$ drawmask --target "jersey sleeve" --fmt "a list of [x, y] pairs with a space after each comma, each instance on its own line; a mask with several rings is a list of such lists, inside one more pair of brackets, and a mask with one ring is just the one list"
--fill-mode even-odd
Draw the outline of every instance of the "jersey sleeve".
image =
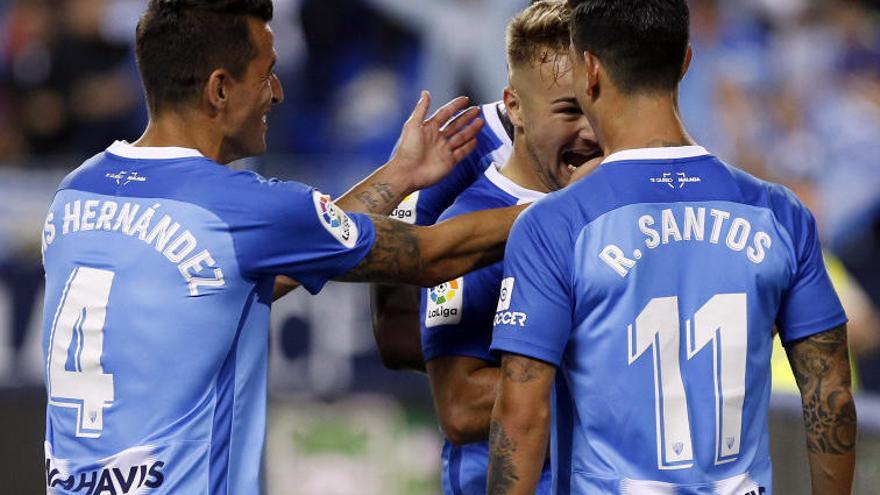
[[366, 215], [348, 214], [334, 205], [331, 198], [301, 183], [266, 180], [252, 173], [253, 177], [241, 191], [242, 197], [228, 198], [235, 215], [227, 219], [235, 243], [240, 269], [244, 275], [254, 278], [270, 275], [286, 275], [297, 280], [312, 294], [317, 294], [327, 281], [352, 269], [366, 256], [372, 247], [375, 236], [374, 226]]
[[834, 328], [845, 323], [847, 319], [841, 304], [829, 278], [823, 258], [815, 220], [811, 213], [795, 199], [792, 212], [790, 233], [794, 250], [793, 256], [796, 261], [796, 268], [788, 288], [783, 295], [777, 319], [781, 340], [785, 344]]
[[514, 225], [508, 243], [504, 262], [505, 268], [494, 320], [494, 328], [491, 351], [515, 353], [547, 362], [559, 366], [572, 329], [571, 266], [568, 229], [551, 210], [545, 200], [534, 205], [521, 215]]
[[444, 356], [460, 356], [471, 357], [493, 363], [498, 360], [488, 351], [492, 336], [492, 322], [499, 289], [502, 267], [500, 263], [471, 272], [460, 278], [429, 289], [422, 289], [421, 308], [421, 330], [423, 357], [426, 362]]

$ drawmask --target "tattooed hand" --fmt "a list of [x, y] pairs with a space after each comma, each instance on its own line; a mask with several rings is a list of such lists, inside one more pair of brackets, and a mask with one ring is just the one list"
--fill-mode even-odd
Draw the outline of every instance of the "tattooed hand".
[[855, 406], [851, 392], [850, 364], [847, 345], [846, 325], [814, 335], [789, 345], [787, 353], [801, 393], [808, 449], [810, 460], [814, 494], [849, 494], [853, 476], [857, 421]]

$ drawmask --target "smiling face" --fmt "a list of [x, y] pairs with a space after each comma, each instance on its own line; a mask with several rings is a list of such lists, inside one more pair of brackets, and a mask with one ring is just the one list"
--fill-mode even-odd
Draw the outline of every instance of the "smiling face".
[[571, 65], [566, 52], [547, 55], [540, 62], [511, 67], [510, 80], [512, 97], [508, 104], [512, 121], [516, 129], [515, 146], [521, 146], [536, 177], [546, 191], [559, 190], [566, 185], [571, 177], [571, 166], [577, 167], [602, 154], [595, 135], [579, 106], [573, 90]]
[[224, 109], [223, 122], [224, 136], [222, 148], [227, 161], [261, 154], [266, 151], [267, 114], [271, 111], [272, 106], [283, 101], [283, 90], [280, 82], [274, 72], [276, 56], [273, 44], [274, 40], [273, 34], [267, 23], [254, 18], [248, 18], [251, 39], [255, 49], [255, 55], [249, 63], [245, 73], [238, 81], [231, 77], [227, 89], [228, 103]]

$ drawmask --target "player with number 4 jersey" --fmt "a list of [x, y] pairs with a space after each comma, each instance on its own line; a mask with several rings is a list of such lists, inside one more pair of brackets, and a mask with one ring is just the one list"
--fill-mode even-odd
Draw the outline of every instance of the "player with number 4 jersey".
[[411, 283], [428, 287], [500, 259], [508, 228], [520, 209], [478, 212], [429, 228], [406, 225], [387, 216], [405, 195], [436, 182], [475, 147], [478, 108], [465, 109], [466, 98], [457, 98], [427, 118], [431, 95], [424, 93], [404, 128], [394, 157], [336, 201], [303, 183], [273, 180], [223, 165], [266, 151], [267, 113], [284, 98], [274, 67], [271, 0], [180, 0], [173, 2], [150, 0], [138, 26], [136, 49], [150, 112], [148, 127], [135, 143], [116, 142], [69, 174], [60, 184], [43, 225], [42, 248], [46, 280], [43, 333], [48, 405], [45, 444], [46, 492], [54, 495], [141, 494], [261, 494], [266, 413], [269, 312], [278, 275], [290, 277], [314, 294], [329, 280]]

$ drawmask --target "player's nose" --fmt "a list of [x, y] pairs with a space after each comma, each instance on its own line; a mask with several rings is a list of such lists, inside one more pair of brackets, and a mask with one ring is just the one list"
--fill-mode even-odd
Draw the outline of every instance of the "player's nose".
[[284, 100], [284, 94], [283, 87], [280, 80], [277, 75], [273, 74], [271, 83], [272, 97], [272, 103], [276, 105], [282, 103]]

